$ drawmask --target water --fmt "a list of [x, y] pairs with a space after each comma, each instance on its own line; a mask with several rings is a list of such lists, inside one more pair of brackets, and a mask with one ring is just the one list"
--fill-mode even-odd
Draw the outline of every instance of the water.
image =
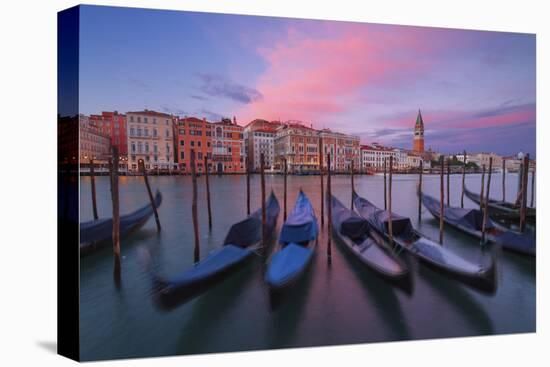
[[[332, 264], [328, 266], [326, 254], [326, 225], [322, 228], [316, 256], [305, 277], [288, 297], [274, 308], [270, 305], [268, 292], [263, 280], [265, 268], [260, 258], [216, 288], [170, 312], [158, 310], [151, 297], [151, 285], [142, 265], [139, 248], [146, 247], [157, 255], [163, 275], [174, 275], [193, 266], [193, 238], [191, 212], [191, 177], [150, 177], [151, 187], [161, 189], [164, 198], [159, 214], [163, 231], [157, 235], [154, 219], [150, 219], [140, 231], [122, 241], [122, 280], [119, 288], [114, 285], [112, 250], [108, 248], [81, 260], [80, 293], [81, 358], [87, 360], [282, 348], [526, 332], [535, 332], [535, 260], [503, 251], [498, 254], [498, 289], [495, 295], [480, 294], [409, 259], [413, 274], [414, 290], [410, 295], [389, 285], [366, 269], [333, 241]], [[203, 177], [199, 178], [199, 217], [202, 258], [221, 245], [229, 226], [246, 215], [246, 176], [210, 176], [213, 213], [213, 230], [208, 231]], [[424, 209], [421, 223], [417, 220], [416, 175], [395, 175], [393, 194], [394, 211], [412, 218], [413, 225], [432, 238], [438, 238], [438, 222]], [[144, 183], [140, 177], [120, 177], [121, 214], [136, 209], [148, 200]], [[447, 227], [443, 245], [471, 260], [480, 262], [484, 255], [477, 240]], [[319, 176], [288, 176], [288, 206], [290, 211], [300, 187], [309, 196], [319, 217], [320, 213], [320, 191]], [[355, 176], [357, 193], [383, 207], [383, 176]], [[98, 177], [96, 181], [99, 216], [110, 216], [111, 209], [108, 177]], [[333, 176], [333, 193], [350, 207], [350, 176]], [[81, 179], [81, 221], [91, 219], [90, 178]], [[266, 189], [273, 188], [282, 205], [277, 230], [282, 222], [283, 181], [281, 176], [266, 176]], [[439, 176], [424, 175], [424, 191], [437, 197], [439, 193]], [[251, 178], [251, 209], [260, 207], [259, 175]], [[452, 175], [451, 180], [451, 204], [459, 206], [461, 175]], [[516, 193], [517, 175], [507, 174], [507, 197], [510, 202]], [[491, 189], [492, 197], [501, 198], [501, 175], [494, 174]], [[467, 175], [466, 184], [471, 190], [479, 192], [480, 175]], [[465, 198], [465, 207], [475, 207], [474, 203]]]

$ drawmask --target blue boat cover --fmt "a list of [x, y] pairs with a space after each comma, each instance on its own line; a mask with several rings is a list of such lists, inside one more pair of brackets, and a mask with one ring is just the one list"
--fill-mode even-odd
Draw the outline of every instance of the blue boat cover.
[[[80, 223], [80, 244], [86, 244], [110, 240], [112, 236], [112, 218], [106, 218]], [[123, 236], [127, 235], [135, 226], [143, 224], [153, 213], [153, 209], [150, 203], [149, 203], [135, 211], [120, 217], [120, 235]], [[158, 209], [162, 202], [162, 197], [161, 192], [157, 191], [154, 199], [155, 205]]]
[[280, 239], [281, 243], [304, 243], [315, 239], [318, 234], [318, 225], [312, 205], [306, 195], [301, 191], [300, 191], [293, 209], [283, 226], [281, 230]]
[[[390, 212], [386, 210], [380, 209], [366, 199], [356, 196], [355, 197], [354, 202], [356, 209], [360, 212], [363, 217], [367, 217], [373, 226], [383, 233], [389, 233]], [[393, 212], [391, 212], [392, 231], [394, 236], [409, 236], [414, 230], [412, 224], [409, 218], [400, 215]]]
[[352, 239], [359, 239], [369, 233], [369, 229], [368, 222], [353, 211], [345, 207], [336, 197], [332, 196], [332, 217], [333, 223], [337, 231], [338, 231], [343, 235]]
[[273, 255], [272, 259], [267, 272], [266, 277], [267, 283], [275, 287], [282, 286], [289, 282], [299, 274], [300, 274], [307, 264], [313, 253], [312, 249], [291, 242], [280, 251]]
[[[483, 215], [481, 211], [477, 209], [468, 209], [464, 208], [450, 207], [444, 204], [444, 219], [451, 224], [460, 225], [467, 227], [474, 230], [482, 230]], [[425, 206], [433, 213], [438, 216], [440, 215], [440, 202], [434, 198], [426, 194], [422, 194], [422, 200]], [[489, 219], [486, 224], [486, 228], [490, 229], [494, 227], [494, 223]]]
[[213, 275], [228, 268], [229, 267], [243, 260], [254, 253], [250, 250], [229, 244], [209, 254], [210, 255], [201, 261], [193, 268], [178, 275], [166, 282], [166, 285], [178, 287], [191, 284], [199, 280], [208, 278]]

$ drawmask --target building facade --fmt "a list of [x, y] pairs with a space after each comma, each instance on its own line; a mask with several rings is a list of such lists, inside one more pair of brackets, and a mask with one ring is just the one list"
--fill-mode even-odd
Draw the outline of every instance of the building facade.
[[261, 154], [264, 154], [264, 164], [266, 169], [276, 169], [275, 158], [275, 141], [277, 128], [281, 125], [279, 122], [270, 122], [266, 120], [256, 119], [249, 123], [244, 129], [245, 151], [250, 165], [250, 169], [255, 172], [259, 172], [261, 164], [260, 161]]
[[219, 122], [212, 123], [212, 159], [213, 171], [219, 173], [244, 173], [245, 169], [244, 128], [237, 123], [234, 117], [232, 122], [230, 119], [223, 119]]
[[308, 127], [297, 121], [289, 121], [279, 126], [276, 131], [274, 146], [275, 160], [275, 165], [282, 167], [286, 158], [288, 172], [293, 173], [312, 173], [318, 171], [319, 167], [319, 135], [315, 129]]
[[111, 155], [110, 149], [111, 145], [109, 136], [103, 133], [101, 129], [87, 116], [81, 114], [79, 117], [79, 157], [82, 167], [89, 167], [90, 158], [94, 160], [96, 164], [107, 164], [108, 160]]
[[126, 115], [117, 113], [119, 111], [109, 112], [102, 111], [101, 115], [90, 115], [90, 119], [104, 134], [109, 136], [111, 140], [111, 145], [117, 147], [119, 151], [119, 155], [122, 157], [127, 157], [128, 152], [126, 120]]
[[424, 153], [424, 126], [422, 116], [420, 111], [419, 109], [414, 129], [413, 147], [413, 151], [420, 153]]
[[196, 172], [205, 172], [206, 168], [204, 164], [204, 158], [207, 157], [209, 161], [208, 164], [209, 172], [212, 172], [212, 125], [204, 119], [194, 117], [177, 118], [177, 160], [179, 170], [184, 173], [191, 173], [191, 151], [195, 151], [195, 162]]
[[178, 168], [174, 163], [174, 156], [173, 117], [167, 114], [149, 110], [142, 110], [144, 111], [127, 112], [126, 116], [127, 134], [128, 160], [128, 171], [134, 173], [138, 172], [138, 162], [140, 158], [144, 160], [145, 169], [150, 170], [155, 170], [170, 171]]
[[384, 162], [386, 162], [386, 165], [389, 169], [390, 157], [393, 157], [393, 166], [396, 170], [399, 165], [399, 161], [401, 157], [400, 151], [394, 148], [381, 146], [377, 143], [373, 143], [372, 145], [361, 145], [361, 163], [363, 170], [368, 171], [384, 171]]

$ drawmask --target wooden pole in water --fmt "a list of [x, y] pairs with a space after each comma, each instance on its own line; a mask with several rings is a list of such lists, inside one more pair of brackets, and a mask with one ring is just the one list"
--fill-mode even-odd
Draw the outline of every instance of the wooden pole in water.
[[443, 244], [444, 216], [444, 158], [442, 154], [440, 157], [440, 204], [439, 227], [440, 231], [439, 236], [439, 241], [441, 245]]
[[150, 202], [153, 209], [153, 211], [155, 218], [158, 233], [159, 232], [161, 231], [161, 227], [159, 218], [157, 210], [152, 193], [148, 180], [147, 172], [146, 172], [143, 159], [139, 159], [138, 162], [139, 171], [141, 171], [143, 175]]
[[421, 198], [422, 190], [422, 185], [423, 165], [423, 160], [420, 160], [419, 171], [419, 176], [418, 195], [418, 215], [419, 221], [421, 220], [421, 216], [422, 202]]
[[194, 232], [194, 262], [197, 263], [200, 261], [200, 241], [198, 221], [197, 204], [197, 183], [196, 172], [195, 155], [195, 151], [193, 148], [190, 153], [191, 153], [190, 162], [191, 166], [192, 182], [192, 217]]
[[386, 162], [386, 158], [384, 158], [384, 165], [383, 163], [384, 171], [384, 210], [387, 210], [387, 193], [386, 176], [387, 166]]
[[207, 201], [208, 219], [208, 224], [210, 231], [212, 228], [212, 223], [211, 202], [210, 192], [209, 179], [209, 173], [208, 160], [208, 156], [205, 156], [204, 159], [205, 174], [206, 190]]
[[322, 143], [322, 138], [320, 138], [319, 141], [319, 161], [320, 177], [321, 199], [321, 226], [324, 226], [324, 204], [325, 200], [324, 189], [323, 166], [323, 162]]
[[283, 158], [284, 164], [284, 194], [283, 198], [284, 204], [284, 221], [286, 221], [287, 215], [287, 159], [285, 158]]
[[354, 162], [352, 157], [351, 164], [351, 204], [350, 206], [352, 211], [354, 209], [353, 196], [354, 190], [355, 192], [354, 185]]
[[331, 193], [331, 158], [330, 153], [327, 153], [327, 195], [329, 199], [327, 225], [328, 223], [328, 232], [327, 255], [329, 263], [331, 262], [331, 246], [332, 224], [332, 216]]
[[91, 157], [89, 162], [90, 164], [91, 191], [92, 201], [93, 216], [94, 220], [98, 220], [98, 214], [96, 200], [96, 196], [95, 177], [95, 173], [93, 157], [92, 159]]
[[464, 149], [463, 154], [464, 161], [463, 159], [462, 181], [461, 202], [461, 208], [464, 208], [464, 203], [465, 187], [465, 183], [466, 165], [466, 152]]
[[531, 178], [531, 192], [530, 207], [534, 207], [534, 202], [535, 184], [535, 167], [533, 167]]
[[505, 165], [506, 160], [504, 157], [502, 160], [502, 202], [506, 202], [505, 185], [506, 166], [506, 163]]
[[487, 189], [485, 198], [483, 214], [482, 231], [482, 243], [485, 243], [485, 236], [488, 217], [489, 205], [488, 207], [490, 192], [490, 187], [492, 171], [493, 157], [490, 157], [489, 162], [488, 178], [487, 185]]
[[262, 249], [265, 256], [265, 252], [267, 244], [267, 239], [266, 216], [266, 202], [265, 183], [265, 179], [264, 172], [265, 166], [264, 155], [265, 154], [261, 153], [260, 158], [260, 163], [261, 185], [261, 197], [262, 219]]
[[390, 156], [389, 175], [388, 197], [388, 211], [389, 219], [388, 226], [389, 238], [389, 242], [390, 246], [393, 246], [393, 237], [392, 204], [392, 184], [393, 162], [393, 156]]
[[480, 198], [479, 209], [482, 210], [483, 210], [484, 195], [485, 179], [486, 167], [484, 163], [482, 166], [481, 189], [480, 190]]
[[119, 156], [118, 155], [118, 147], [114, 146], [112, 149], [112, 155], [110, 169], [111, 188], [112, 208], [112, 235], [114, 259], [114, 275], [116, 280], [120, 279], [121, 266], [120, 253], [120, 222], [119, 211], [120, 213], [119, 204], [118, 167]]
[[525, 154], [523, 165], [522, 184], [522, 194], [521, 198], [520, 217], [520, 232], [523, 232], [525, 228], [526, 216], [527, 190], [528, 178], [529, 158], [529, 154]]
[[247, 215], [250, 215], [250, 162], [248, 156], [247, 156], [245, 160], [246, 162], [246, 178], [247, 196]]
[[447, 206], [450, 206], [450, 158], [448, 158], [447, 161], [447, 188], [446, 186], [447, 192]]

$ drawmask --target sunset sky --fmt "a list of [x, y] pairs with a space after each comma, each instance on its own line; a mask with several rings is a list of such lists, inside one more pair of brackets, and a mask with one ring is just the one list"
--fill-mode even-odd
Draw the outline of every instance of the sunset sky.
[[83, 6], [81, 12], [80, 89], [80, 112], [86, 114], [115, 110], [123, 112], [146, 108], [168, 113], [218, 120], [221, 116], [234, 117], [242, 126], [256, 118], [271, 120], [300, 120], [317, 128], [327, 128], [360, 136], [363, 144], [377, 142], [404, 148], [412, 148], [412, 131], [418, 110], [421, 109], [426, 129], [426, 146], [447, 153], [466, 149], [470, 151], [492, 151], [503, 154], [525, 151], [535, 155], [536, 96], [535, 35], [529, 34], [503, 33], [294, 19]]

